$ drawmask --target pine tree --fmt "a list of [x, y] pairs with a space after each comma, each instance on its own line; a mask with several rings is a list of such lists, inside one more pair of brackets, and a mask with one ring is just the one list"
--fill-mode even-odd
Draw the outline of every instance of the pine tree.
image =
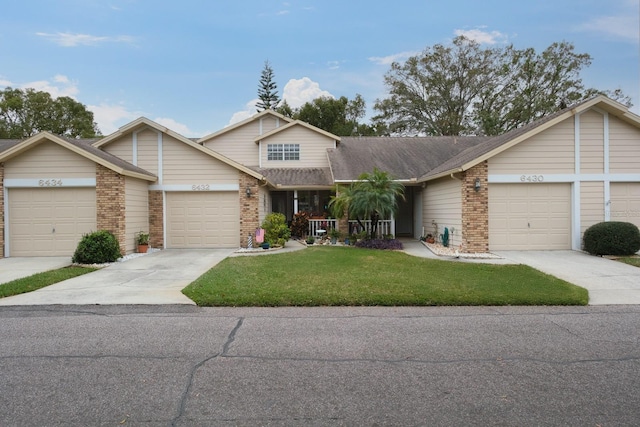
[[274, 79], [274, 73], [269, 61], [265, 61], [264, 69], [262, 71], [258, 91], [259, 102], [256, 103], [257, 111], [260, 112], [267, 109], [275, 109], [280, 101], [277, 90], [277, 85]]

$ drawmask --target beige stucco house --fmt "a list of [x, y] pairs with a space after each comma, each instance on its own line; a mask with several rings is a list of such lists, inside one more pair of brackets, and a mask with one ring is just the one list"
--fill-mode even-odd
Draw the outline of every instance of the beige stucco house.
[[98, 140], [71, 140], [44, 132], [25, 140], [0, 140], [0, 250], [2, 257], [71, 255], [83, 233], [106, 228], [116, 235], [124, 252], [132, 252], [138, 231], [149, 231], [153, 248], [207, 248], [244, 246], [269, 211], [283, 212], [290, 220], [297, 211], [308, 211], [324, 225], [327, 221], [346, 232], [349, 223], [326, 218], [329, 198], [335, 184], [353, 182], [361, 172], [371, 172], [374, 167], [388, 172], [407, 187], [397, 215], [386, 223], [388, 233], [417, 238], [428, 233], [439, 235], [447, 226], [454, 246], [473, 252], [512, 249], [580, 249], [583, 231], [599, 221], [620, 220], [640, 224], [640, 117], [629, 112], [626, 107], [605, 97], [595, 97], [499, 137], [342, 138], [268, 110], [200, 139], [190, 139], [143, 117]]

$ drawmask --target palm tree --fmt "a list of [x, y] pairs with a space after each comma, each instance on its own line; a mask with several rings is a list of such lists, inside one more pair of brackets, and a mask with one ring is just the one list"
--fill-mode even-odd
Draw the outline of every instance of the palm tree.
[[376, 237], [379, 220], [390, 216], [396, 212], [398, 207], [397, 197], [404, 197], [404, 187], [401, 183], [394, 181], [388, 173], [374, 168], [373, 173], [364, 173], [359, 176], [357, 181], [348, 186], [344, 186], [336, 188], [336, 194], [329, 203], [335, 217], [342, 217], [347, 210], [350, 216], [355, 217], [361, 227], [365, 229], [362, 220], [368, 217], [371, 221], [371, 238]]

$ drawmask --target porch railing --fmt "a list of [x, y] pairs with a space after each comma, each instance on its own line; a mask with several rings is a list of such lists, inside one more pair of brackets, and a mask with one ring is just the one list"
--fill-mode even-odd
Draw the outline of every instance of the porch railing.
[[[330, 230], [337, 227], [337, 219], [309, 219], [309, 225], [308, 223], [309, 231], [309, 235], [317, 238], [318, 237], [326, 236]], [[324, 230], [322, 231], [318, 230]]]
[[[377, 236], [374, 237], [381, 238], [387, 235], [391, 235], [395, 236], [395, 220], [378, 220]], [[359, 223], [355, 220], [349, 220], [349, 225], [350, 233], [356, 234], [362, 231]], [[369, 236], [371, 233], [371, 220], [363, 220], [362, 223], [365, 227], [365, 230]]]

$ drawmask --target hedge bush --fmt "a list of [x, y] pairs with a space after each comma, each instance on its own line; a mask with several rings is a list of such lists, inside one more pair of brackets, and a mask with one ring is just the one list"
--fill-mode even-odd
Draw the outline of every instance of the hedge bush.
[[121, 255], [119, 244], [117, 238], [110, 232], [105, 230], [102, 230], [87, 234], [84, 234], [78, 245], [72, 258], [72, 262], [82, 264], [99, 264], [111, 262], [115, 262]]
[[584, 250], [593, 255], [632, 255], [640, 250], [640, 232], [637, 226], [631, 223], [625, 222], [610, 221], [598, 223], [588, 228], [585, 232], [583, 238], [583, 244]]
[[361, 248], [375, 249], [390, 250], [403, 250], [403, 245], [399, 240], [395, 239], [365, 239], [357, 242], [354, 246]]

